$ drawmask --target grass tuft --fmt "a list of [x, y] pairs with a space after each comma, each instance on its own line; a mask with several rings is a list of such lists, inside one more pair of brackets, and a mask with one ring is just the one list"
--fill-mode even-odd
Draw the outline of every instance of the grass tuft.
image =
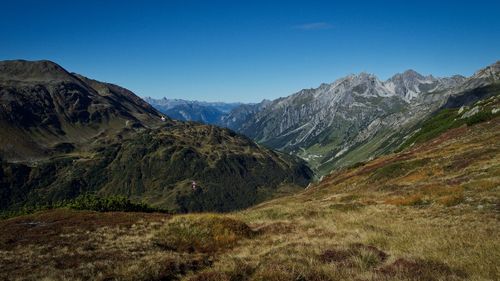
[[386, 200], [385, 203], [397, 206], [425, 206], [430, 204], [430, 201], [424, 198], [424, 195], [418, 193], [416, 194], [412, 194], [408, 196], [404, 197], [391, 198]]
[[356, 267], [362, 270], [367, 270], [372, 268], [378, 265], [383, 262], [388, 258], [388, 254], [371, 245], [367, 245], [360, 243], [355, 243], [350, 245], [347, 249], [330, 249], [325, 251], [319, 256], [319, 260], [324, 263], [332, 263], [346, 267]]
[[337, 204], [332, 204], [328, 207], [331, 209], [340, 211], [344, 212], [357, 211], [364, 207], [364, 205], [359, 203], [335, 203]]
[[410, 260], [412, 259], [399, 258], [394, 262], [379, 269], [378, 272], [382, 276], [395, 278], [405, 280], [426, 281], [443, 280], [456, 280], [467, 276], [462, 271], [453, 269], [441, 262], [429, 260], [419, 259]]
[[221, 215], [209, 214], [191, 214], [185, 215], [177, 216], [170, 220], [155, 236], [155, 243], [164, 248], [181, 252], [190, 252], [213, 253], [231, 248], [237, 244], [240, 240], [251, 237], [254, 233], [246, 223]]

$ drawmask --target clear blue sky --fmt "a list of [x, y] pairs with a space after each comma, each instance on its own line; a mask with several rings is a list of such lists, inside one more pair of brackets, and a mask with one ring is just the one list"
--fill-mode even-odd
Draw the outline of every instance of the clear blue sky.
[[254, 102], [289, 95], [303, 88], [315, 87], [324, 82], [330, 82], [348, 74], [364, 71], [373, 73], [384, 79], [395, 73], [411, 68], [423, 73], [441, 76], [456, 74], [470, 75], [476, 70], [500, 59], [500, 1], [377, 1], [237, 1], [191, 1], [187, 0], [171, 1], [31, 1], [18, 0], [1, 2], [0, 33], [0, 59], [47, 59], [55, 61], [67, 69], [95, 79], [119, 84], [142, 96], [181, 98], [187, 99]]

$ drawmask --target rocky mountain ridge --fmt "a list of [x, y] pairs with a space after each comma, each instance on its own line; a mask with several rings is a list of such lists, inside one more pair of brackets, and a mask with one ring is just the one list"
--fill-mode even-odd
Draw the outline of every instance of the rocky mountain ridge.
[[323, 84], [314, 89], [304, 89], [295, 94], [251, 107], [246, 114], [242, 114], [237, 109], [225, 116], [220, 124], [248, 136], [260, 143], [279, 150], [298, 155], [307, 161], [322, 173], [328, 173], [332, 168], [347, 165], [366, 160], [395, 149], [411, 132], [410, 128], [444, 104], [450, 95], [498, 82], [498, 62], [467, 78], [457, 75], [447, 78], [441, 78], [430, 75], [424, 76], [412, 70], [397, 74], [385, 81], [381, 81], [374, 75], [366, 73], [351, 75], [337, 80], [330, 84]]

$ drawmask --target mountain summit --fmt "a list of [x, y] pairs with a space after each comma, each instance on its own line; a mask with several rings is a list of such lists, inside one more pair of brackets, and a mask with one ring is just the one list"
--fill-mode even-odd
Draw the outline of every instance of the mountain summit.
[[63, 81], [76, 81], [73, 76], [56, 63], [46, 60], [37, 61], [15, 60], [8, 61], [0, 61], [0, 81], [4, 81], [45, 82], [54, 82], [52, 83]]

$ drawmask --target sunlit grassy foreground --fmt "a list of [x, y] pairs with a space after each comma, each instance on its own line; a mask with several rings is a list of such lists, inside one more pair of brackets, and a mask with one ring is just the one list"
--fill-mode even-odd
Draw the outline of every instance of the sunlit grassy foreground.
[[484, 123], [452, 129], [435, 139], [397, 154], [385, 156], [356, 167], [335, 172], [319, 183], [298, 194], [276, 199], [247, 210], [223, 215], [209, 214], [194, 214], [169, 217], [161, 214], [113, 213], [98, 213], [58, 210], [0, 221], [0, 279], [71, 280], [292, 280], [500, 280], [500, 219], [499, 215], [500, 173], [500, 118]]

